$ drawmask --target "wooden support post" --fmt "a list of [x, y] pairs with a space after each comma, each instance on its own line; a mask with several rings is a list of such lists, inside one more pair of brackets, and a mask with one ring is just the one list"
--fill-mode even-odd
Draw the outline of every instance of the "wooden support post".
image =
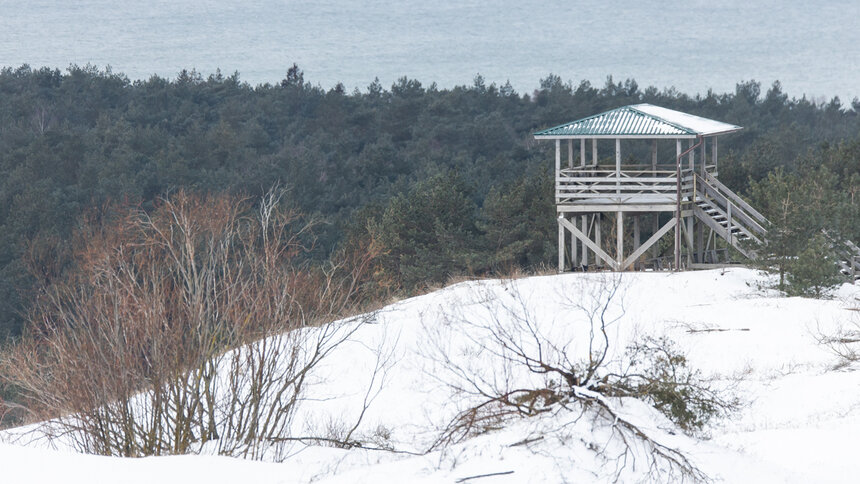
[[[570, 253], [571, 251], [570, 264], [570, 268], [572, 271], [576, 269], [578, 257], [578, 240], [575, 235], [571, 231], [570, 238], [570, 242], [571, 246]], [[573, 215], [570, 218], [570, 220], [575, 227], [575, 225], [577, 216]]]
[[686, 222], [686, 232], [688, 239], [688, 262], [691, 263], [693, 262], [693, 257], [695, 252], [694, 245], [694, 231], [695, 216], [688, 216]]
[[[688, 161], [689, 165], [689, 170], [694, 173], [695, 173], [695, 150], [691, 150], [688, 155], [689, 157]], [[693, 147], [695, 143], [695, 139], [690, 139], [688, 149]]]
[[[690, 225], [688, 220], [688, 223], [683, 225], [683, 231], [687, 245], [687, 262], [689, 266], [693, 261], [692, 256], [694, 251], [693, 240], [691, 231], [689, 227]], [[693, 217], [689, 216], [688, 219]]]
[[[616, 214], [616, 220], [617, 224], [616, 229], [616, 263], [619, 268], [623, 261], [623, 213], [619, 210]], [[615, 172], [616, 182], [616, 193], [620, 198], [621, 192], [620, 187], [621, 163], [621, 159], [620, 138], [615, 138], [615, 160], [616, 168]]]
[[565, 234], [564, 231], [565, 229], [562, 223], [563, 219], [563, 216], [560, 216], [558, 220], [558, 272], [560, 273], [564, 271]]
[[585, 156], [586, 146], [586, 141], [583, 137], [580, 141], [580, 165], [584, 167], [586, 163], [585, 161], [586, 155]]
[[[656, 233], [659, 230], [660, 214], [661, 213], [657, 212], [652, 214], [651, 218], [652, 220], [652, 234]], [[652, 254], [652, 258], [656, 258], [659, 257], [659, 246], [655, 245]]]
[[[652, 143], [651, 154], [652, 170], [654, 173], [655, 178], [656, 176], [657, 164], [658, 160], [657, 147], [657, 139], [654, 139]], [[659, 225], [659, 212], [653, 214], [652, 219], [652, 234], [658, 233]], [[655, 245], [653, 250], [652, 257], [656, 259], [659, 255], [659, 247]]]
[[[695, 217], [691, 217], [695, 228], [694, 233], [694, 237], [696, 241], [696, 249], [695, 260], [699, 263], [704, 263], [704, 224]], [[703, 180], [706, 176], [707, 170], [707, 153], [706, 148], [707, 142], [707, 138], [702, 138], [701, 143], [701, 160], [699, 172]], [[696, 192], [696, 187], [694, 181], [694, 204], [698, 196]]]
[[733, 228], [732, 213], [732, 205], [731, 200], [726, 199], [727, 207], [727, 229], [728, 241], [731, 246], [735, 245], [733, 233], [732, 228]]
[[[598, 212], [594, 218], [595, 242], [596, 246], [602, 249], [602, 230], [601, 223], [602, 215]], [[592, 166], [596, 166], [598, 162], [598, 142], [597, 138], [592, 138]], [[595, 266], [602, 266], [600, 258], [595, 251]]]
[[557, 179], [560, 175], [561, 165], [561, 146], [560, 148], [561, 140], [556, 138], [555, 143], [555, 175]]
[[617, 229], [616, 256], [617, 266], [621, 267], [623, 260], [623, 241], [624, 237], [623, 216], [623, 212], [619, 211], [617, 214]]
[[[583, 168], [586, 164], [586, 141], [584, 137], [580, 141], [580, 164]], [[582, 251], [582, 255], [581, 266], [585, 269], [588, 264], [588, 250], [587, 246], [583, 243]], [[582, 215], [581, 218], [582, 232], [588, 237], [588, 224], [586, 215]]]
[[568, 142], [568, 167], [570, 168], [574, 168], [574, 152], [573, 139], [569, 139]]
[[[581, 265], [584, 270], [588, 265], [588, 250], [587, 245], [583, 244], [582, 256]], [[586, 214], [581, 216], [582, 228], [582, 232], [587, 236], [589, 235], [587, 218]]]
[[[692, 263], [694, 250], [693, 245], [693, 229], [695, 217], [691, 216], [687, 218], [686, 225], [686, 232], [689, 244], [688, 251], [688, 264]], [[695, 190], [695, 149], [692, 149], [696, 141], [692, 139], [689, 142], [688, 150], [690, 148], [689, 157], [689, 164], [690, 176], [694, 178], [694, 187], [691, 201], [694, 201], [696, 195]]]
[[691, 217], [694, 221], [696, 229], [695, 239], [697, 244], [697, 255], [696, 253], [697, 262], [704, 263], [705, 244], [704, 233], [704, 225], [701, 221], [695, 220], [695, 217]]
[[616, 169], [615, 173], [616, 181], [616, 194], [620, 196], [620, 184], [621, 162], [620, 139], [616, 138], [615, 141], [615, 155]]
[[[689, 245], [687, 252], [687, 263], [689, 264], [693, 262], [693, 225], [695, 222], [695, 217], [687, 217], [687, 224], [685, 227]], [[696, 169], [696, 150], [690, 149], [689, 162], [690, 174], [693, 178], [693, 191], [692, 198], [695, 199], [696, 195], [695, 183]], [[690, 140], [690, 144], [687, 148], [692, 148], [696, 142], [695, 140]]]
[[652, 143], [651, 150], [651, 155], [652, 171], [656, 173], [657, 167], [657, 139], [654, 139]]
[[[674, 216], [676, 222], [674, 226], [675, 230], [674, 253], [674, 270], [679, 271], [680, 269], [680, 255], [681, 239], [680, 232], [681, 220], [680, 213], [676, 212]], [[677, 138], [676, 143], [676, 162], [681, 163], [678, 159], [682, 153], [681, 140]], [[682, 200], [678, 199], [676, 203], [680, 204]], [[677, 183], [681, 183], [680, 178]], [[676, 174], [680, 176], [680, 173]]]
[[640, 215], [633, 215], [633, 248], [634, 252], [638, 250], [640, 246]]
[[718, 168], [717, 161], [717, 139], [715, 135], [711, 142], [711, 162], [714, 166], [714, 171], [713, 173], [716, 177]]

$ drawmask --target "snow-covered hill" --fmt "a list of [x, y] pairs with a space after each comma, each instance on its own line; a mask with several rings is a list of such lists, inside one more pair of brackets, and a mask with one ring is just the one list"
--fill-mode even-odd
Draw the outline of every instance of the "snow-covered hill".
[[[569, 274], [504, 281], [466, 282], [383, 308], [320, 366], [296, 421], [296, 431], [328, 429], [334, 436], [355, 421], [366, 397], [372, 401], [355, 435], [368, 442], [402, 452], [311, 446], [290, 446], [282, 463], [254, 462], [215, 456], [184, 456], [138, 459], [124, 459], [78, 455], [66, 450], [46, 450], [43, 444], [0, 443], [0, 482], [116, 482], [449, 483], [475, 476], [462, 482], [497, 483], [606, 482], [618, 475], [624, 483], [648, 478], [648, 463], [640, 452], [631, 454], [619, 475], [621, 448], [607, 423], [581, 414], [576, 408], [559, 408], [535, 418], [514, 420], [445, 449], [419, 455], [438, 437], [440, 427], [472, 400], [450, 388], [450, 371], [439, 356], [441, 350], [461, 367], [490, 381], [533, 382], [535, 375], [505, 365], [481, 344], [480, 325], [487, 321], [515, 325], [513, 318], [525, 316], [539, 322], [548, 337], [574, 354], [587, 354], [587, 330], [576, 307], [606, 285], [606, 274]], [[691, 365], [733, 392], [744, 404], [732, 417], [711, 422], [695, 439], [684, 434], [660, 413], [633, 398], [612, 400], [615, 409], [661, 443], [685, 452], [709, 477], [727, 482], [857, 482], [860, 464], [856, 459], [856, 436], [860, 434], [860, 372], [834, 368], [838, 358], [818, 339], [859, 322], [860, 288], [844, 285], [831, 300], [784, 298], [760, 288], [763, 278], [751, 269], [731, 269], [681, 273], [631, 273], [621, 276], [621, 288], [612, 312], [610, 360], [618, 360], [631, 343], [649, 337], [670, 337], [686, 354]], [[374, 367], [383, 367], [376, 375], [374, 391], [367, 393]]]

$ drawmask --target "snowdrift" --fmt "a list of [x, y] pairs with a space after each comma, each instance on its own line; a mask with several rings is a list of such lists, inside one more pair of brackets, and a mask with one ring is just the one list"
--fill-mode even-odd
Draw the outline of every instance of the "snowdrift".
[[[369, 401], [353, 437], [378, 450], [354, 447], [349, 449], [295, 443], [259, 462], [209, 455], [127, 459], [77, 455], [61, 441], [48, 446], [19, 429], [4, 433], [0, 451], [0, 474], [4, 482], [219, 482], [348, 483], [427, 482], [545, 483], [665, 480], [666, 476], [649, 468], [644, 447], [625, 455], [609, 424], [577, 409], [556, 408], [535, 418], [510, 420], [457, 444], [425, 454], [454, 414], [474, 402], [474, 395], [454, 391], [438, 352], [441, 348], [463, 368], [487, 381], [535, 384], [535, 375], [520, 368], [507, 367], [482, 345], [476, 322], [499, 321], [514, 326], [523, 314], [539, 322], [548, 337], [575, 354], [588, 354], [587, 327], [575, 305], [606, 283], [607, 274], [568, 274], [503, 281], [496, 280], [467, 282], [387, 306], [375, 314], [317, 367], [293, 425], [295, 435], [327, 432], [334, 436], [351, 427]], [[860, 471], [852, 443], [860, 428], [860, 374], [849, 367], [836, 368], [837, 358], [819, 339], [858, 322], [860, 289], [846, 284], [828, 300], [786, 298], [762, 288], [764, 277], [747, 268], [680, 273], [623, 273], [617, 305], [613, 305], [608, 331], [611, 359], [616, 362], [631, 343], [647, 337], [669, 337], [683, 350], [692, 366], [734, 393], [744, 404], [732, 417], [714, 420], [694, 436], [686, 435], [663, 415], [642, 402], [629, 398], [612, 400], [613, 408], [661, 443], [683, 451], [709, 477], [727, 482], [854, 482]]]

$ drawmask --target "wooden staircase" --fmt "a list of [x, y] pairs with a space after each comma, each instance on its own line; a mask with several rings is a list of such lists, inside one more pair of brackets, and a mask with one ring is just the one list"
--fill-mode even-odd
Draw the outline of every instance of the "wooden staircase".
[[[703, 222], [731, 246], [750, 259], [757, 259], [755, 246], [766, 240], [767, 231], [765, 227], [768, 223], [766, 218], [709, 173], [704, 175], [696, 174], [694, 182], [693, 212], [697, 218]], [[860, 247], [849, 241], [840, 242], [833, 240], [833, 247], [837, 249], [837, 263], [841, 273], [853, 281], [860, 281]]]
[[702, 174], [695, 174], [693, 183], [694, 193], [692, 208], [694, 215], [731, 246], [750, 259], [756, 259], [756, 254], [750, 241], [761, 244], [767, 233], [764, 227], [768, 223], [766, 218], [740, 197], [729, 189], [709, 173]]

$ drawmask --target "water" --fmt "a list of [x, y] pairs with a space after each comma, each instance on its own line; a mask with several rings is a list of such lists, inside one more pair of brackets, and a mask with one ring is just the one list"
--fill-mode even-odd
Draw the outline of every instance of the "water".
[[610, 73], [618, 80], [633, 76], [641, 86], [675, 87], [685, 93], [731, 92], [738, 81], [756, 79], [766, 86], [778, 78], [789, 95], [822, 101], [838, 94], [845, 102], [860, 94], [860, 2], [852, 0], [817, 2], [785, 0], [578, 2], [440, 0], [436, 2], [307, 0], [234, 2], [223, 0], [151, 0], [144, 2], [119, 2], [115, 0], [0, 0], [0, 66], [32, 65], [66, 68], [70, 63], [108, 66], [137, 80], [155, 74], [172, 78], [183, 68], [195, 68], [207, 75], [219, 68], [226, 73], [239, 71], [242, 79], [253, 84], [280, 81], [294, 61], [305, 71], [305, 79], [328, 88], [341, 81], [349, 88], [364, 88], [377, 76], [386, 87], [403, 75], [443, 87], [471, 83], [476, 73], [501, 85], [508, 79], [519, 92], [530, 92], [550, 72], [577, 83], [584, 78], [601, 87]]

